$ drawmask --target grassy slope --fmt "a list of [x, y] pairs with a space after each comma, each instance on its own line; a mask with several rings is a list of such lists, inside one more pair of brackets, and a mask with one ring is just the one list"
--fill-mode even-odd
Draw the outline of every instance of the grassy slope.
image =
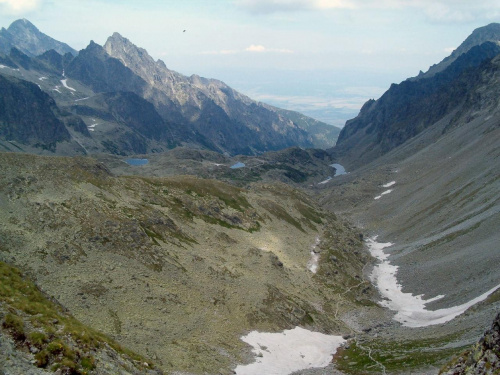
[[[123, 370], [130, 370], [134, 367], [136, 372], [146, 372], [144, 364], [146, 360], [142, 357], [121, 347], [118, 343], [101, 333], [87, 327], [73, 317], [60, 306], [46, 298], [34, 284], [24, 278], [19, 270], [0, 261], [0, 307], [1, 333], [11, 336], [20, 350], [30, 351], [33, 355], [33, 361], [36, 366], [52, 370], [61, 369], [64, 373], [81, 374], [91, 374], [102, 369], [103, 364], [99, 360], [99, 352], [104, 350], [114, 352], [114, 356], [123, 356]], [[151, 362], [147, 365], [151, 369]]]

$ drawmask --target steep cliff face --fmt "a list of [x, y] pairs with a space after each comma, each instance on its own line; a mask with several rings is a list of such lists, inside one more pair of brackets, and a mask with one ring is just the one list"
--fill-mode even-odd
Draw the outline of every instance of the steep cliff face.
[[490, 69], [489, 61], [500, 53], [500, 46], [494, 43], [489, 42], [474, 47], [462, 55], [443, 71], [428, 79], [412, 80], [407, 80], [398, 85], [393, 84], [387, 92], [377, 101], [371, 100], [365, 104], [356, 118], [347, 122], [340, 134], [336, 146], [333, 150], [333, 154], [345, 162], [351, 169], [363, 165], [395, 148], [447, 116], [452, 116], [448, 119], [449, 127], [453, 126], [454, 120], [453, 113], [474, 104], [477, 99], [471, 95], [482, 76], [483, 71]]
[[71, 139], [70, 135], [63, 123], [54, 113], [57, 109], [55, 102], [52, 98], [40, 89], [37, 85], [10, 77], [0, 76], [0, 136], [3, 140], [12, 141], [44, 148], [55, 149], [55, 143]]
[[87, 48], [81, 51], [77, 57], [71, 61], [65, 72], [68, 77], [73, 78], [85, 84], [97, 92], [131, 91], [141, 94], [146, 87], [147, 83], [119, 61], [109, 56], [101, 46], [91, 41]]

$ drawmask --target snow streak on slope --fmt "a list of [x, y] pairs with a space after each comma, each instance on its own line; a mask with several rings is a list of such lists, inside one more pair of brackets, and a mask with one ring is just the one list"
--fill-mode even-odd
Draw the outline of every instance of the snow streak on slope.
[[383, 185], [382, 186], [382, 187], [387, 188], [392, 186], [396, 184], [396, 181], [392, 181]]
[[468, 302], [457, 306], [431, 311], [426, 309], [426, 305], [431, 302], [441, 299], [445, 295], [440, 295], [424, 301], [423, 295], [416, 295], [402, 292], [402, 285], [397, 282], [396, 274], [399, 266], [391, 265], [388, 259], [389, 255], [384, 253], [383, 249], [392, 246], [392, 243], [380, 243], [376, 242], [377, 236], [367, 239], [367, 244], [371, 254], [380, 261], [374, 268], [370, 277], [372, 282], [376, 285], [383, 299], [380, 304], [392, 310], [397, 312], [393, 319], [408, 327], [421, 327], [439, 324], [447, 322], [466, 311], [470, 307], [484, 300], [495, 291], [500, 288], [500, 284], [489, 290], [483, 294]]
[[391, 193], [393, 190], [394, 189], [391, 189], [387, 190], [381, 193], [382, 194], [373, 198], [376, 200], [380, 199], [383, 195], [385, 195]]
[[72, 91], [77, 91], [73, 88], [68, 86], [67, 83], [67, 79], [63, 79], [62, 81], [61, 79], [61, 82], [65, 88], [66, 88]]

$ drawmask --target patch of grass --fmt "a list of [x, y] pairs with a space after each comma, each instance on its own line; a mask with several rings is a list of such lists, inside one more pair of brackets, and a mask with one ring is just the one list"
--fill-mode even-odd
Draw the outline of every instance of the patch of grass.
[[28, 338], [31, 344], [39, 348], [41, 348], [48, 340], [48, 338], [46, 334], [42, 332], [35, 331], [29, 333]]
[[9, 330], [16, 341], [17, 340], [24, 340], [25, 336], [24, 321], [19, 316], [9, 313], [4, 317], [3, 327]]
[[450, 348], [445, 345], [456, 337], [454, 335], [437, 339], [430, 339], [399, 341], [390, 341], [374, 340], [360, 344], [356, 342], [352, 343], [348, 349], [342, 349], [337, 352], [335, 360], [339, 369], [348, 374], [377, 374], [381, 372], [381, 365], [383, 365], [388, 372], [395, 373], [421, 368], [428, 366], [439, 366], [450, 358], [463, 350], [463, 348]]
[[[123, 348], [113, 340], [104, 335], [85, 326], [67, 313], [59, 306], [50, 301], [38, 290], [34, 284], [23, 278], [19, 270], [0, 261], [0, 306], [5, 306], [10, 312], [5, 315], [2, 325], [12, 336], [19, 345], [35, 346], [40, 350], [35, 356], [36, 365], [40, 367], [61, 368], [64, 373], [79, 374], [86, 374], [95, 367], [95, 360], [90, 356], [82, 356], [81, 353], [88, 353], [108, 345], [117, 352], [125, 355], [139, 363], [147, 362], [143, 357]], [[28, 320], [30, 324], [26, 324]]]
[[272, 201], [268, 200], [262, 200], [258, 203], [270, 213], [279, 219], [285, 221], [298, 229], [303, 232], [305, 232], [300, 223], [290, 215], [286, 212], [284, 208]]
[[295, 203], [295, 207], [301, 214], [303, 216], [307, 219], [317, 224], [321, 224], [323, 223], [322, 219], [324, 216], [312, 207], [305, 204], [299, 201]]
[[166, 179], [162, 180], [167, 187], [176, 188], [185, 191], [189, 191], [191, 196], [194, 192], [199, 197], [205, 197], [207, 196], [217, 198], [224, 202], [228, 206], [238, 211], [242, 212], [246, 209], [252, 208], [250, 204], [244, 195], [242, 189], [216, 180], [200, 179], [188, 176], [171, 179]]

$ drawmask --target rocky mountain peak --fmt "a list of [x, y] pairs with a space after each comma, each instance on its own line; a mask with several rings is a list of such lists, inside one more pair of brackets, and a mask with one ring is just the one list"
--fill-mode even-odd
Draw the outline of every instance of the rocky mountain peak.
[[491, 23], [489, 25], [475, 29], [471, 34], [450, 56], [456, 58], [464, 53], [468, 52], [469, 50], [475, 46], [480, 45], [486, 42], [496, 42], [500, 41], [500, 23]]
[[20, 19], [13, 22], [8, 29], [3, 29], [0, 33], [0, 50], [7, 54], [9, 53], [11, 48], [15, 47], [24, 53], [30, 56], [38, 56], [51, 49], [55, 50], [59, 53], [63, 55], [69, 52], [73, 55], [77, 56], [77, 51], [66, 44], [58, 41], [50, 37], [43, 33], [27, 19]]
[[27, 32], [40, 33], [39, 29], [28, 20], [24, 18], [15, 21], [9, 26], [8, 31], [12, 33], [21, 32]]
[[169, 72], [164, 63], [158, 65], [145, 49], [138, 47], [129, 40], [116, 32], [108, 38], [103, 48], [110, 56], [119, 60], [127, 67], [131, 69], [143, 79], [153, 85], [155, 84], [155, 76], [157, 81], [161, 75], [160, 72]]
[[462, 55], [466, 53], [476, 46], [489, 42], [500, 43], [500, 23], [491, 23], [491, 24], [475, 29], [465, 40], [461, 45], [452, 52], [451, 55], [442, 60], [441, 62], [430, 67], [428, 71], [424, 73], [419, 73], [416, 79], [428, 78], [444, 70]]
[[109, 55], [122, 61], [126, 65], [133, 62], [137, 63], [156, 64], [152, 57], [148, 54], [146, 50], [136, 46], [128, 39], [124, 37], [120, 34], [118, 32], [114, 32], [107, 40], [104, 46], [104, 48]]

